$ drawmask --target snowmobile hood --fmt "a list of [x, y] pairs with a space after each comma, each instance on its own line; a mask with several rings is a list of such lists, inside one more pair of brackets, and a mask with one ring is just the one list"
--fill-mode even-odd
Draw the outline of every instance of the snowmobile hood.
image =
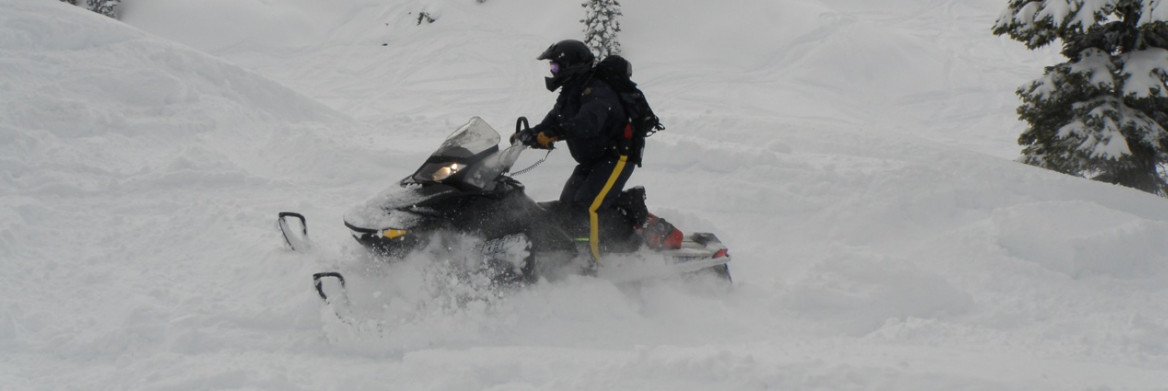
[[386, 190], [369, 200], [352, 208], [344, 215], [344, 222], [350, 226], [374, 230], [390, 228], [404, 229], [412, 227], [422, 217], [418, 214], [428, 212], [427, 204], [461, 192], [457, 189], [448, 185], [435, 184], [426, 186], [412, 186], [404, 189], [398, 188], [393, 188]]

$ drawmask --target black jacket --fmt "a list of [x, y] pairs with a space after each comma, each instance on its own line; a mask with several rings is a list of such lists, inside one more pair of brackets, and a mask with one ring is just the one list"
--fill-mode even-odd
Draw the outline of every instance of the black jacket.
[[605, 82], [592, 78], [590, 74], [584, 74], [565, 82], [553, 108], [541, 122], [533, 128], [566, 141], [572, 156], [579, 164], [592, 164], [602, 159], [618, 156], [617, 149], [619, 140], [627, 123], [626, 116], [615, 91]]

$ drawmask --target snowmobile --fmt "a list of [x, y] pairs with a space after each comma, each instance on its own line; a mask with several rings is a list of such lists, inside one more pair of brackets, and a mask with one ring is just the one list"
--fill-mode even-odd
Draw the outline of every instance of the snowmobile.
[[[500, 135], [481, 118], [475, 117], [451, 134], [413, 174], [401, 180], [399, 184], [356, 206], [345, 214], [344, 223], [358, 243], [379, 257], [393, 261], [440, 241], [469, 237], [479, 240], [474, 247], [481, 270], [489, 274], [492, 282], [501, 285], [522, 285], [544, 278], [553, 279], [571, 274], [587, 274], [622, 282], [679, 274], [709, 273], [726, 282], [730, 282], [728, 250], [713, 233], [684, 234], [646, 210], [644, 188], [635, 187], [620, 193], [614, 210], [601, 213], [598, 246], [592, 247], [591, 236], [576, 231], [565, 221], [568, 214], [558, 202], [536, 202], [525, 194], [523, 184], [509, 175], [512, 166], [527, 147], [516, 141], [503, 149], [499, 149]], [[287, 245], [295, 251], [309, 247], [305, 217], [293, 212], [281, 212], [278, 221]], [[344, 288], [344, 277], [335, 271], [314, 274], [314, 284], [321, 298], [327, 302], [330, 296], [323, 287], [325, 280], [334, 279]], [[529, 126], [525, 117], [516, 122], [516, 133]], [[597, 249], [601, 257], [594, 260]]]

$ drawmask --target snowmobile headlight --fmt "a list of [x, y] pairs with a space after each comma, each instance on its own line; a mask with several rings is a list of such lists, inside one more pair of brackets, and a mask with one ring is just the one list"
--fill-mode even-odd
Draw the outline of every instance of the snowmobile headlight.
[[432, 176], [433, 181], [441, 181], [457, 173], [462, 169], [466, 167], [466, 165], [457, 163], [450, 163], [443, 166], [436, 170]]
[[385, 229], [380, 231], [380, 236], [381, 236], [387, 239], [395, 239], [406, 235], [407, 231], [399, 229]]

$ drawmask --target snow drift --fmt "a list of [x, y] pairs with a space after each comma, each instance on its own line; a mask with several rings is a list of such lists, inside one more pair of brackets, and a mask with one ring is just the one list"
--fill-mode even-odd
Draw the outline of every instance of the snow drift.
[[[341, 212], [406, 175], [453, 127], [478, 114], [502, 130], [519, 115], [539, 116], [553, 99], [541, 86], [544, 67], [532, 58], [552, 40], [575, 33], [579, 6], [531, 0], [475, 2], [357, 0], [325, 6], [317, 2], [127, 2], [123, 13], [130, 26], [53, 1], [0, 0], [0, 279], [0, 389], [713, 389], [1157, 389], [1168, 383], [1168, 243], [1168, 207], [1161, 198], [1013, 163], [1013, 88], [1041, 72], [1041, 59], [988, 35], [1000, 2], [896, 2], [899, 8], [860, 1], [726, 2], [639, 3], [626, 5], [624, 42], [640, 82], [670, 129], [652, 138], [645, 163], [630, 183], [648, 187], [650, 206], [679, 225], [717, 231], [733, 252], [737, 287], [731, 293], [685, 288], [667, 281], [629, 289], [582, 277], [463, 305], [450, 301], [440, 275], [417, 263], [389, 266], [364, 264], [340, 224]], [[320, 313], [309, 275], [338, 266], [367, 269], [354, 283], [371, 321], [355, 328], [335, 324]], [[324, 256], [297, 256], [282, 249], [272, 218], [286, 208], [304, 212]], [[553, 198], [570, 165], [563, 153], [523, 179], [535, 198]], [[420, 9], [442, 14], [435, 24], [418, 26], [410, 22]], [[746, 18], [703, 18], [728, 8]], [[238, 21], [220, 29], [223, 14]]]

